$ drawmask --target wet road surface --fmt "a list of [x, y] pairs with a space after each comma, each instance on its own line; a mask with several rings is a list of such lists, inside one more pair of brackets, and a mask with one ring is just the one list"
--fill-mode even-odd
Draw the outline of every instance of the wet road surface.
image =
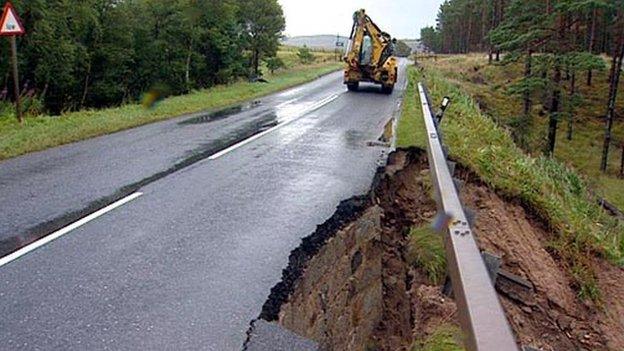
[[139, 190], [142, 194], [61, 237], [0, 267], [0, 345], [9, 349], [176, 349], [239, 350], [250, 321], [257, 317], [271, 287], [278, 282], [291, 250], [320, 223], [330, 217], [341, 200], [367, 191], [375, 171], [389, 149], [367, 144], [381, 136], [384, 126], [397, 110], [405, 82], [403, 61], [401, 68], [401, 80], [392, 96], [379, 94], [376, 87], [357, 93], [346, 92], [339, 72], [310, 83], [221, 113], [195, 115], [150, 125], [6, 161], [0, 164], [0, 248], [6, 253], [43, 235], [48, 234]]

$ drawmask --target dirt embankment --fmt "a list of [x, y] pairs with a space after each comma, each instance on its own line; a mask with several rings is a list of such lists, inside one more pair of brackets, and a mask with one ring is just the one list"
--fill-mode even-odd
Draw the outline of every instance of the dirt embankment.
[[514, 285], [497, 285], [503, 304], [512, 327], [524, 345], [532, 345], [548, 350], [624, 350], [624, 270], [599, 259], [593, 259], [598, 277], [598, 284], [605, 298], [603, 307], [584, 303], [578, 299], [577, 293], [572, 286], [572, 281], [566, 268], [562, 266], [557, 256], [552, 254], [548, 247], [552, 235], [540, 221], [529, 214], [521, 205], [504, 199], [494, 193], [467, 171], [463, 171], [460, 177], [469, 181], [462, 194], [462, 199], [465, 204], [477, 211], [476, 231], [480, 249], [503, 257], [503, 269], [522, 277], [532, 283], [534, 290], [528, 294]]
[[[285, 271], [285, 280], [273, 290], [263, 312], [263, 319], [275, 320], [288, 329], [318, 342], [323, 350], [409, 350], [444, 325], [457, 324], [455, 302], [441, 293], [441, 286], [431, 285], [422, 267], [412, 267], [406, 260], [409, 228], [427, 225], [435, 215], [435, 204], [430, 197], [431, 189], [425, 153], [421, 150], [411, 149], [392, 153], [387, 168], [380, 170], [369, 196], [342, 203], [336, 216], [323, 225], [291, 256], [291, 265]], [[525, 289], [501, 278], [496, 286], [508, 318], [520, 344], [547, 350], [624, 350], [624, 271], [595, 258], [600, 287], [605, 295], [604, 307], [586, 305], [577, 298], [567, 271], [547, 249], [550, 232], [521, 205], [498, 196], [468, 171], [459, 169], [457, 174], [465, 183], [461, 193], [465, 204], [477, 213], [475, 228], [481, 249], [502, 257], [502, 269], [528, 281], [533, 288]]]

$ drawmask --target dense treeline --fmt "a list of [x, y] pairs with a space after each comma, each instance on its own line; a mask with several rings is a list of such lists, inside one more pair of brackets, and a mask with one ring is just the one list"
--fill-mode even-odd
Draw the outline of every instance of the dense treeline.
[[[425, 46], [436, 53], [463, 53], [493, 50], [494, 54], [501, 49], [492, 44], [489, 35], [491, 30], [509, 21], [513, 21], [519, 16], [546, 19], [548, 12], [553, 15], [562, 15], [567, 17], [570, 25], [568, 34], [574, 36], [575, 45], [596, 53], [612, 53], [617, 40], [614, 36], [614, 30], [618, 8], [624, 7], [624, 3], [620, 0], [549, 0], [535, 1], [497, 0], [446, 0], [441, 6], [438, 15], [436, 27], [428, 27], [421, 29], [421, 38]], [[549, 26], [546, 21], [543, 26]]]
[[615, 106], [624, 53], [624, 0], [447, 0], [441, 5], [436, 27], [422, 28], [421, 38], [425, 46], [438, 53], [489, 52], [489, 62], [502, 60], [502, 64], [521, 62], [524, 66], [524, 78], [508, 88], [510, 93], [518, 95], [523, 101], [524, 107], [515, 136], [522, 142], [522, 127], [532, 124], [531, 106], [538, 98], [548, 114], [548, 138], [545, 149], [547, 154], [554, 154], [558, 127], [561, 121], [567, 121], [567, 138], [572, 139], [575, 109], [583, 101], [577, 89], [581, 81], [588, 85], [593, 85], [593, 71], [605, 69], [605, 62], [600, 55], [605, 54], [611, 57], [609, 94], [606, 98], [605, 133], [601, 169], [606, 172], [609, 152], [612, 143], [611, 132], [615, 114]]
[[[275, 0], [19, 0], [13, 2], [29, 34], [18, 39], [21, 91], [26, 100], [25, 108], [48, 111], [53, 113], [85, 107], [103, 107], [138, 99], [146, 91], [155, 90], [162, 94], [175, 94], [230, 81], [238, 77], [258, 75], [261, 61], [275, 55], [285, 23], [281, 7]], [[4, 39], [0, 49], [0, 75], [3, 79], [3, 99], [10, 99], [12, 90], [9, 68], [9, 43]]]

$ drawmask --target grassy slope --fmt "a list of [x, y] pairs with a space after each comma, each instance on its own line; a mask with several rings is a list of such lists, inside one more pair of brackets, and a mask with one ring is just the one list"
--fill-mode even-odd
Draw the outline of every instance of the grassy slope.
[[241, 82], [193, 92], [189, 94], [167, 98], [151, 109], [145, 109], [139, 104], [130, 104], [118, 107], [98, 110], [86, 110], [68, 113], [58, 117], [43, 116], [28, 118], [21, 127], [12, 116], [0, 117], [0, 160], [6, 159], [27, 153], [119, 131], [189, 113], [224, 107], [272, 93], [312, 80], [322, 75], [338, 69], [342, 65], [332, 60], [332, 54], [316, 53], [317, 63], [306, 66], [296, 66], [296, 52], [279, 52], [288, 68], [265, 76], [271, 82], [267, 84]]
[[[585, 83], [586, 75], [582, 74], [577, 77], [577, 86], [584, 99], [576, 111], [575, 115], [573, 139], [570, 141], [566, 139], [567, 119], [560, 122], [555, 155], [558, 160], [580, 171], [592, 189], [620, 208], [624, 208], [624, 180], [617, 178], [622, 150], [614, 147], [610, 154], [610, 167], [606, 176], [599, 171], [604, 125], [602, 118], [606, 111], [606, 99], [608, 95], [607, 71], [594, 73], [593, 85], [589, 88]], [[506, 93], [506, 87], [521, 77], [523, 68], [519, 65], [510, 65], [504, 66], [488, 65], [485, 55], [462, 55], [439, 59], [434, 62], [426, 59], [423, 64], [430, 68], [435, 67], [444, 77], [461, 85], [463, 89], [477, 100], [483, 111], [502, 125], [506, 126], [512, 124], [514, 118], [523, 110], [520, 99]], [[548, 117], [538, 115], [542, 107], [538, 102], [533, 105], [534, 126], [530, 129], [528, 151], [534, 154], [541, 153], [546, 137]], [[613, 132], [615, 139], [624, 142], [624, 123], [616, 121]], [[617, 103], [618, 111], [624, 111], [624, 93], [619, 95]], [[624, 92], [624, 80], [619, 91]], [[566, 86], [570, 83], [564, 82]]]
[[402, 117], [399, 124], [398, 139], [399, 146], [422, 145], [425, 139], [419, 102], [415, 96], [415, 85], [419, 79], [425, 81], [432, 95], [432, 101], [440, 101], [445, 94], [453, 98], [453, 105], [449, 110], [442, 125], [451, 156], [471, 168], [490, 186], [506, 196], [517, 199], [530, 206], [550, 225], [554, 234], [551, 247], [562, 259], [562, 263], [568, 267], [581, 297], [598, 300], [599, 296], [589, 258], [593, 254], [603, 255], [616, 264], [624, 265], [624, 227], [608, 216], [589, 199], [586, 183], [573, 170], [554, 160], [527, 155], [515, 145], [509, 133], [501, 128], [490, 118], [481, 112], [473, 98], [465, 92], [461, 86], [432, 66], [428, 66], [423, 77], [410, 67], [410, 84]]

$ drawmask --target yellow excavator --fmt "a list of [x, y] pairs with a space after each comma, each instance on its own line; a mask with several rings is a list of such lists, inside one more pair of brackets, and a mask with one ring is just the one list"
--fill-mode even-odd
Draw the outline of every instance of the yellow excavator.
[[344, 59], [347, 64], [344, 74], [344, 82], [350, 91], [357, 91], [359, 87], [360, 82], [370, 82], [382, 85], [382, 93], [391, 94], [398, 77], [397, 59], [394, 56], [394, 49], [396, 42], [388, 33], [382, 31], [371, 19], [366, 13], [364, 9], [355, 12], [353, 18], [354, 22], [349, 42]]

